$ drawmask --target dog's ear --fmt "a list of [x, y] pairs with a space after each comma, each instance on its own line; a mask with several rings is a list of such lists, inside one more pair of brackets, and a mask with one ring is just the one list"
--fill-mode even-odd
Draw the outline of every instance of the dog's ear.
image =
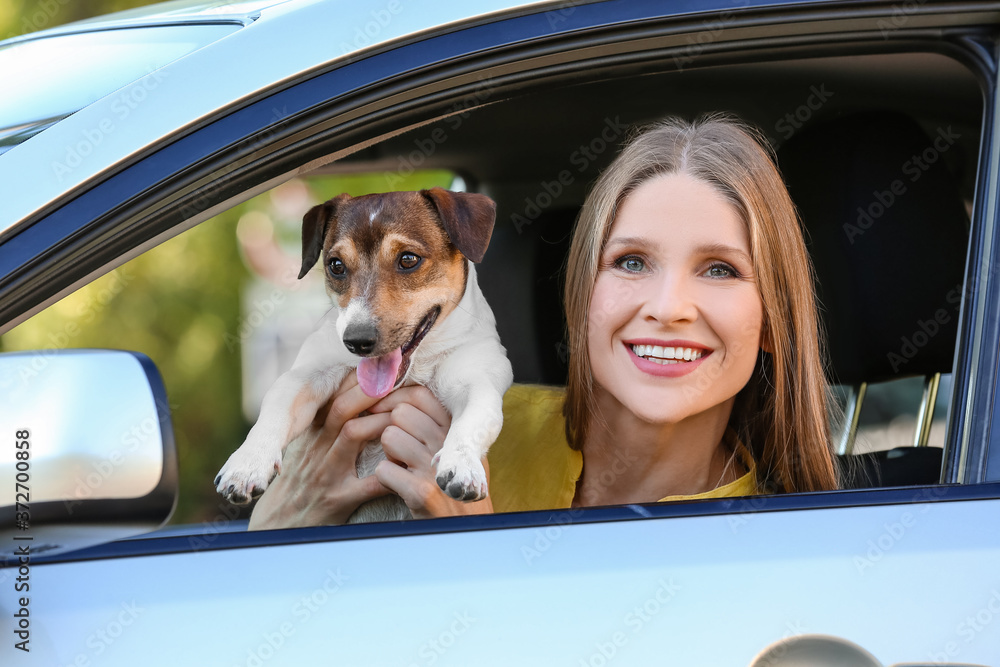
[[495, 202], [485, 195], [475, 193], [453, 192], [438, 187], [427, 190], [421, 190], [421, 194], [433, 204], [453, 245], [469, 259], [476, 263], [481, 263], [489, 243], [495, 223]]
[[316, 206], [310, 209], [303, 218], [302, 241], [302, 265], [298, 278], [302, 279], [316, 263], [322, 252], [324, 240], [330, 225], [335, 219], [337, 208], [350, 199], [350, 195], [345, 193]]

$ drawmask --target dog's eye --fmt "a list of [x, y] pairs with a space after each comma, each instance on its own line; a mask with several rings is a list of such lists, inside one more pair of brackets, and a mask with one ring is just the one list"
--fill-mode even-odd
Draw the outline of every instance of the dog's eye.
[[328, 266], [328, 269], [331, 275], [339, 277], [344, 275], [346, 272], [346, 267], [343, 261], [338, 256], [330, 259]]
[[406, 252], [401, 254], [398, 264], [401, 269], [408, 270], [415, 268], [421, 261], [421, 258], [413, 253]]

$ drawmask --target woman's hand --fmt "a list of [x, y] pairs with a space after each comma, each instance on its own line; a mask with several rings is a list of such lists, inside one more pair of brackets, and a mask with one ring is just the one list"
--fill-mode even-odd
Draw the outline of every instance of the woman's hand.
[[320, 434], [312, 442], [301, 439], [291, 444], [285, 452], [281, 472], [268, 487], [254, 508], [249, 524], [250, 530], [337, 524], [345, 523], [350, 516], [362, 503], [391, 492], [374, 476], [358, 479], [355, 466], [357, 457], [368, 442], [379, 438], [391, 421], [391, 413], [356, 416], [379, 401], [364, 394], [357, 382], [356, 372], [351, 371], [335, 394]]
[[[451, 423], [451, 416], [432, 393], [424, 386], [410, 386], [397, 389], [369, 409], [372, 415], [389, 416], [390, 422], [380, 437], [387, 459], [379, 464], [373, 477], [402, 498], [415, 518], [492, 513], [492, 503], [489, 497], [480, 501], [468, 502], [454, 500], [442, 491], [435, 480], [435, 470], [431, 463], [432, 457], [441, 449]], [[489, 480], [489, 468], [484, 458], [484, 465]]]
[[[441, 447], [451, 422], [451, 416], [429, 390], [422, 386], [402, 387], [380, 400], [366, 396], [358, 384], [355, 372], [351, 371], [337, 390], [319, 436], [311, 441], [301, 439], [291, 444], [285, 452], [281, 473], [271, 483], [254, 508], [249, 524], [250, 530], [343, 524], [363, 502], [394, 492], [402, 498], [415, 518], [423, 518], [493, 512], [490, 499], [469, 503], [452, 500], [437, 485], [431, 459]], [[369, 441], [380, 439], [389, 460], [380, 463], [374, 475], [359, 480], [355, 468], [356, 458]], [[367, 409], [371, 414], [357, 416]], [[489, 469], [484, 459], [488, 480]]]

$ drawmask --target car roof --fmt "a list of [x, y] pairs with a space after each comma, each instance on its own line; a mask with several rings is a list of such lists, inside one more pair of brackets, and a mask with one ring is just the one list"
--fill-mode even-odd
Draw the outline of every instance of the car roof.
[[[227, 109], [239, 107], [315, 72], [327, 70], [390, 46], [496, 18], [563, 4], [555, 1], [518, 3], [507, 0], [468, 0], [462, 3], [430, 3], [417, 9], [399, 0], [343, 1], [289, 0], [250, 0], [232, 3], [181, 0], [72, 24], [2, 42], [0, 48], [9, 49], [98, 33], [110, 35], [126, 30], [189, 30], [194, 26], [234, 25], [234, 29], [167, 63], [155, 62], [148, 72], [61, 118], [57, 117], [40, 132], [0, 154], [0, 181], [8, 184], [0, 226], [0, 237], [60, 200], [62, 196], [160, 144], [164, 138], [179, 135]], [[4, 83], [6, 75], [0, 74], [0, 88], [19, 90]]]

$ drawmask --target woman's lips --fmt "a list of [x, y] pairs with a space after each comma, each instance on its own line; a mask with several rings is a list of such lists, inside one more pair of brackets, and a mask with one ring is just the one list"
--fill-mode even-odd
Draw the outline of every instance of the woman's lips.
[[[662, 377], [681, 377], [694, 371], [713, 351], [688, 341], [659, 341], [651, 339], [634, 339], [624, 343], [626, 350], [636, 367], [643, 372], [652, 375]], [[653, 361], [638, 355], [635, 350], [636, 345], [642, 347], [648, 355], [652, 352], [656, 352], [659, 358], [661, 354], [668, 360], [664, 362]], [[683, 350], [691, 350], [696, 354], [700, 354], [699, 358], [688, 360], [679, 360], [675, 357], [684, 357]], [[664, 351], [648, 349], [657, 347]]]

